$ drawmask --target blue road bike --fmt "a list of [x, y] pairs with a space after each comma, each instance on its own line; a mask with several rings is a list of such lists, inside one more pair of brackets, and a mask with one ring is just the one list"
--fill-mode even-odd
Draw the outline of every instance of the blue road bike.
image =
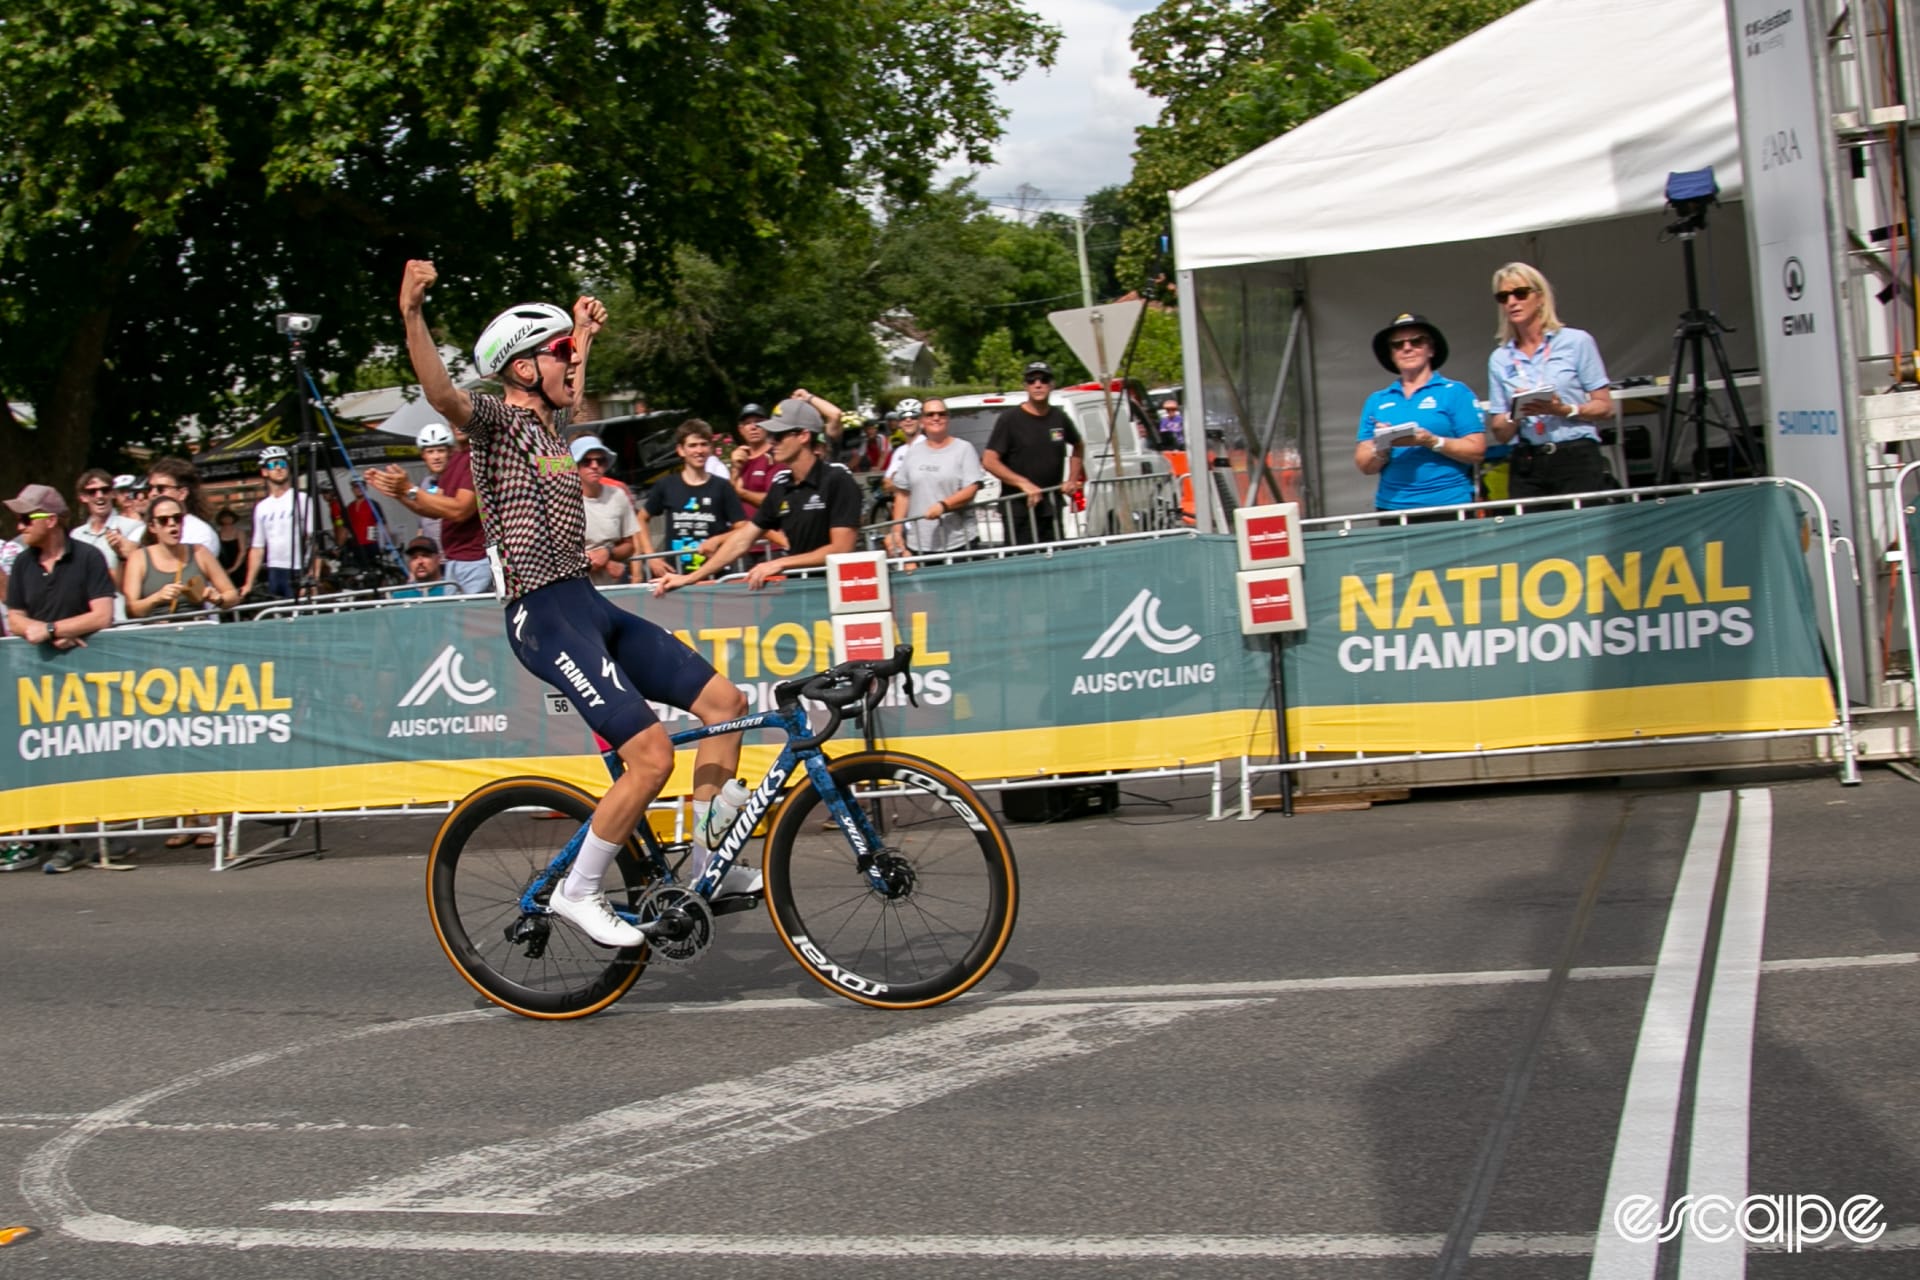
[[[650, 960], [690, 963], [711, 945], [715, 916], [764, 904], [786, 949], [808, 974], [846, 999], [885, 1009], [935, 1006], [970, 989], [993, 968], [1012, 937], [1018, 898], [1017, 870], [1007, 835], [979, 795], [956, 774], [926, 759], [889, 750], [864, 750], [830, 758], [822, 748], [843, 724], [874, 712], [894, 678], [905, 676], [912, 649], [903, 645], [884, 663], [851, 662], [776, 686], [774, 710], [672, 735], [676, 748], [719, 734], [771, 728], [787, 740], [698, 880], [680, 879], [690, 846], [662, 843], [643, 820], [618, 854], [603, 883], [616, 913], [643, 929], [647, 942], [625, 949], [601, 947], [545, 906], [572, 863], [571, 851], [554, 852], [591, 815], [596, 799], [580, 788], [548, 778], [516, 777], [488, 783], [460, 801], [442, 824], [428, 858], [427, 889], [432, 924], [447, 956], [467, 982], [494, 1004], [539, 1020], [577, 1018], [605, 1009], [631, 989]], [[762, 894], [713, 900], [711, 894], [765, 820]], [[823, 704], [827, 721], [815, 731], [805, 702]], [[619, 757], [607, 751], [608, 767], [618, 776]]]

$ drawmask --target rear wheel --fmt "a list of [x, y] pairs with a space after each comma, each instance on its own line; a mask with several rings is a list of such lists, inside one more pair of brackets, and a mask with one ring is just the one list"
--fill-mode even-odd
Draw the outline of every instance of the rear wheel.
[[[620, 998], [636, 982], [648, 959], [647, 946], [616, 950], [598, 945], [567, 923], [542, 911], [522, 913], [521, 896], [592, 813], [596, 800], [578, 788], [547, 779], [517, 778], [490, 783], [464, 798], [443, 823], [429, 855], [427, 874], [429, 912], [442, 948], [461, 975], [489, 1000], [524, 1016], [545, 1019], [577, 1018], [597, 1012]], [[602, 882], [615, 909], [633, 911], [652, 880], [651, 863], [637, 843], [629, 839]]]
[[830, 765], [834, 785], [845, 799], [860, 806], [882, 842], [874, 860], [888, 887], [876, 889], [857, 868], [855, 851], [838, 824], [822, 829], [830, 810], [809, 778], [792, 790], [767, 839], [763, 870], [769, 913], [789, 952], [812, 976], [841, 996], [876, 1007], [904, 1009], [936, 1005], [971, 988], [992, 969], [1008, 944], [1017, 913], [1017, 871], [1006, 835], [976, 792], [948, 770], [915, 756], [883, 751], [849, 755]]

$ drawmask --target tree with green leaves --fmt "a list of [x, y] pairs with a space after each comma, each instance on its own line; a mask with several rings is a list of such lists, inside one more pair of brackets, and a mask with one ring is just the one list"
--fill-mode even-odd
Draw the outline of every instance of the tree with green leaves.
[[723, 262], [807, 238], [857, 190], [910, 200], [947, 156], [984, 162], [1001, 128], [993, 83], [1051, 59], [1058, 35], [1014, 0], [731, 0], [691, 5], [660, 0], [388, 0], [375, 6], [352, 0], [0, 0], [0, 299], [0, 399], [32, 404], [39, 426], [30, 436], [0, 407], [0, 489], [67, 476], [122, 442], [162, 438], [185, 414], [216, 422], [271, 400], [290, 378], [271, 316], [284, 308], [325, 315], [310, 358], [317, 369], [347, 371], [396, 334], [392, 297], [405, 258], [434, 257], [443, 283], [433, 311], [462, 346], [492, 310], [527, 297], [562, 296], [584, 274], [660, 292], [689, 247]]
[[1220, 0], [1165, 0], [1135, 23], [1132, 42], [1139, 59], [1134, 81], [1163, 102], [1155, 124], [1138, 129], [1133, 173], [1121, 196], [1127, 217], [1119, 266], [1120, 278], [1148, 287], [1171, 268], [1158, 242], [1168, 228], [1167, 193], [1183, 187], [1518, 7], [1522, 0]]

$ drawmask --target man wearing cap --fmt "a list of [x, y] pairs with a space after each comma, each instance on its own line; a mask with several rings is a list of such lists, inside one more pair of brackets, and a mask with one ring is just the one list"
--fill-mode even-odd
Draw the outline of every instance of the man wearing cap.
[[4, 503], [16, 516], [22, 550], [12, 567], [5, 598], [11, 634], [59, 650], [84, 647], [83, 637], [112, 625], [115, 590], [105, 559], [92, 547], [68, 537], [65, 526], [69, 508], [56, 489], [46, 484], [27, 485], [17, 497]]
[[626, 562], [636, 554], [638, 523], [630, 497], [624, 490], [603, 482], [613, 466], [614, 454], [597, 435], [582, 434], [569, 444], [579, 479], [585, 513], [585, 548], [592, 579], [597, 583], [622, 583], [628, 580]]
[[404, 548], [408, 577], [407, 584], [387, 593], [393, 598], [419, 598], [458, 594], [458, 587], [442, 577], [442, 560], [438, 543], [432, 537], [422, 534], [414, 537]]
[[856, 550], [863, 503], [862, 488], [845, 466], [823, 460], [815, 450], [815, 438], [826, 430], [826, 420], [815, 399], [791, 398], [778, 404], [764, 428], [774, 439], [773, 455], [779, 470], [753, 520], [735, 527], [722, 544], [691, 572], [666, 576], [655, 582], [656, 595], [707, 578], [739, 558], [764, 531], [780, 531], [788, 541], [787, 553], [751, 567], [747, 576], [749, 589], [758, 589], [778, 573], [825, 565], [828, 556]]
[[147, 498], [145, 478], [126, 474], [113, 476], [113, 498], [116, 514], [134, 527], [135, 531], [126, 535], [137, 544], [144, 535], [145, 529], [143, 515]]
[[252, 528], [246, 570], [239, 594], [248, 599], [257, 583], [264, 581], [265, 594], [277, 599], [294, 598], [300, 566], [309, 559], [320, 520], [318, 503], [308, 494], [297, 511], [288, 450], [278, 446], [269, 446], [260, 452], [259, 470], [267, 489], [267, 495], [255, 503], [252, 514]]
[[[1374, 509], [1388, 511], [1466, 503], [1474, 500], [1473, 469], [1484, 453], [1485, 437], [1481, 416], [1470, 388], [1437, 372], [1449, 354], [1444, 334], [1423, 316], [1403, 312], [1375, 334], [1372, 345], [1377, 361], [1397, 378], [1367, 399], [1360, 415], [1355, 461], [1362, 474], [1379, 476]], [[1442, 513], [1420, 519], [1450, 519]]]
[[1002, 482], [1009, 498], [1015, 490], [1025, 494], [1025, 502], [1007, 502], [1007, 540], [1012, 546], [1056, 541], [1058, 496], [1077, 493], [1085, 481], [1082, 439], [1065, 412], [1049, 400], [1055, 377], [1046, 362], [1030, 362], [1023, 373], [1027, 399], [999, 414], [982, 457], [983, 468]]
[[741, 408], [738, 424], [742, 443], [733, 449], [730, 459], [730, 480], [747, 519], [752, 519], [765, 496], [776, 468], [772, 458], [772, 438], [762, 429], [767, 412], [755, 402]]

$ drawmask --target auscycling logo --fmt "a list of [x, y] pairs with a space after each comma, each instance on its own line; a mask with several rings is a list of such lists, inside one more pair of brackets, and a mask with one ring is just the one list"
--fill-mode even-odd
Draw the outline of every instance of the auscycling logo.
[[442, 693], [461, 705], [475, 705], [494, 699], [497, 691], [484, 679], [469, 681], [463, 670], [463, 657], [454, 645], [449, 644], [432, 661], [398, 704], [402, 708], [422, 706], [438, 693]]
[[[1119, 656], [1133, 640], [1156, 654], [1172, 655], [1186, 652], [1201, 643], [1203, 637], [1189, 624], [1170, 629], [1158, 617], [1162, 602], [1149, 588], [1143, 588], [1083, 654], [1083, 661], [1101, 661]], [[1217, 673], [1212, 662], [1122, 670], [1106, 670], [1076, 674], [1072, 688], [1072, 694], [1107, 694], [1213, 683]]]
[[[398, 704], [402, 708], [421, 708], [441, 695], [463, 706], [472, 706], [489, 701], [497, 696], [497, 690], [485, 679], [470, 680], [463, 670], [464, 656], [450, 643], [429, 664]], [[508, 728], [508, 716], [502, 713], [413, 717], [390, 721], [388, 738], [503, 734]]]
[[1177, 630], [1165, 628], [1158, 618], [1161, 601], [1148, 588], [1143, 588], [1083, 655], [1083, 661], [1116, 657], [1130, 640], [1136, 640], [1152, 651], [1168, 655], [1184, 652], [1200, 643], [1202, 637], [1190, 626], [1182, 625]]

